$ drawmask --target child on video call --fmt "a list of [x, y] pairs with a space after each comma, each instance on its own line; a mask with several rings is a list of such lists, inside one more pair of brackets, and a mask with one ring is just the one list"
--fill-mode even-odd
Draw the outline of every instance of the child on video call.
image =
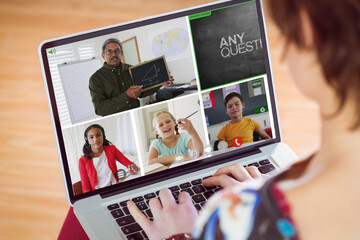
[[261, 128], [259, 123], [254, 120], [249, 118], [243, 117], [243, 110], [245, 107], [242, 96], [238, 93], [234, 92], [230, 92], [225, 98], [224, 102], [226, 114], [231, 118], [230, 122], [221, 129], [217, 137], [221, 140], [227, 142], [229, 148], [233, 147], [233, 139], [239, 136], [242, 140], [242, 144], [245, 143], [253, 142], [253, 135], [254, 131], [263, 139], [270, 139], [270, 136]]
[[117, 183], [119, 180], [117, 173], [116, 160], [128, 168], [130, 174], [137, 174], [139, 169], [136, 164], [135, 164], [127, 158], [113, 145], [106, 138], [104, 128], [97, 124], [93, 124], [86, 129], [84, 133], [85, 145], [84, 143], [83, 150], [84, 155], [79, 160], [79, 169], [81, 180], [83, 193], [93, 190], [112, 185]]
[[[166, 111], [161, 111], [156, 114], [153, 120], [153, 125], [155, 129], [156, 137], [157, 139], [152, 142], [150, 146], [150, 153], [148, 159], [149, 164], [160, 163], [165, 165], [173, 163], [177, 154], [182, 154], [185, 158], [189, 158], [189, 149], [192, 150], [194, 149], [198, 151], [200, 156], [203, 151], [203, 144], [197, 132], [189, 119], [179, 118], [181, 119], [176, 120], [170, 112]], [[178, 130], [185, 130], [185, 132], [178, 133]], [[158, 139], [159, 135], [162, 138]]]

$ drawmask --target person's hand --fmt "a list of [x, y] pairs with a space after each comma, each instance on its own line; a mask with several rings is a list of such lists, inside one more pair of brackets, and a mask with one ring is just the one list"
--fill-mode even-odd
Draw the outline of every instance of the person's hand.
[[197, 219], [198, 215], [196, 210], [192, 203], [190, 195], [186, 192], [181, 192], [178, 197], [178, 205], [169, 189], [162, 189], [159, 193], [160, 201], [158, 198], [154, 198], [149, 201], [149, 205], [153, 216], [153, 221], [149, 220], [137, 207], [132, 201], [127, 201], [127, 207], [137, 223], [141, 226], [151, 240], [160, 240], [175, 234], [184, 233], [191, 233]]
[[142, 86], [131, 86], [127, 89], [126, 93], [129, 98], [137, 99], [140, 95], [142, 90]]
[[251, 181], [255, 179], [264, 178], [268, 176], [269, 175], [261, 174], [261, 173], [255, 166], [245, 167], [238, 163], [239, 164], [234, 164], [221, 168], [215, 172], [212, 177], [204, 179], [202, 182], [204, 186], [220, 186], [224, 188], [233, 186], [239, 184], [243, 184], [244, 182]]
[[130, 175], [135, 174], [137, 174], [139, 170], [138, 166], [136, 164], [132, 164], [128, 167], [129, 173]]
[[188, 119], [183, 118], [179, 118], [177, 121], [179, 126], [179, 130], [184, 130], [188, 132], [189, 134], [190, 135], [191, 135], [196, 132], [195, 128], [193, 127], [192, 122]]
[[172, 85], [174, 80], [173, 76], [171, 74], [169, 79], [170, 80], [165, 82], [161, 85], [164, 87], [169, 86], [167, 85]]

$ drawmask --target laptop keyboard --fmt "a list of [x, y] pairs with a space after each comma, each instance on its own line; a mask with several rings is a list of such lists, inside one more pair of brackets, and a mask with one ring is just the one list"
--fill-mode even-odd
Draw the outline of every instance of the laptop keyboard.
[[[115, 203], [108, 206], [107, 207], [117, 224], [121, 230], [126, 236], [128, 240], [138, 240], [149, 239], [145, 233], [139, 225], [135, 221], [133, 217], [131, 216], [127, 207], [127, 202], [129, 199], [119, 203]], [[194, 180], [170, 187], [169, 189], [177, 202], [178, 202], [178, 196], [180, 192], [185, 191], [189, 193], [192, 199], [194, 205], [196, 209], [200, 211], [204, 207], [207, 200], [216, 192], [222, 189], [220, 186], [216, 186], [208, 187], [202, 185], [202, 180], [212, 176], [208, 176], [203, 178], [199, 178]], [[139, 196], [131, 199], [143, 213], [147, 217], [152, 220], [153, 216], [149, 207], [148, 203], [151, 198], [159, 197], [159, 191], [154, 192]], [[261, 173], [265, 174], [270, 172], [276, 169], [270, 162], [268, 159], [259, 161], [243, 166], [254, 166], [258, 168]]]

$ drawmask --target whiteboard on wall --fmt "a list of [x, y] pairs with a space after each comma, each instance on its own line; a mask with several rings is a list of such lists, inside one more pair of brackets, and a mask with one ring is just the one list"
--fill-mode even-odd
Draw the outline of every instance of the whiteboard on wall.
[[94, 107], [92, 101], [89, 89], [89, 80], [92, 74], [99, 69], [102, 65], [103, 60], [94, 58], [93, 59], [83, 60], [60, 64], [59, 63], [58, 68], [62, 85], [65, 95], [66, 99], [66, 103], [69, 111], [71, 120], [73, 124], [92, 119], [99, 117], [95, 113]]
[[123, 62], [132, 65], [136, 65], [140, 64], [140, 59], [138, 47], [137, 40], [136, 36], [121, 42], [123, 50]]

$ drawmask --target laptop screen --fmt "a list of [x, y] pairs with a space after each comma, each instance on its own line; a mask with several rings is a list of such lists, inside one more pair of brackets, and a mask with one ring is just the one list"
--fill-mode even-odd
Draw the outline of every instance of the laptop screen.
[[258, 0], [246, 1], [239, 0], [219, 2], [181, 11], [45, 41], [39, 50], [58, 147], [69, 197], [73, 201], [90, 195], [128, 188], [154, 181], [166, 176], [174, 176], [193, 169], [205, 168], [219, 162], [227, 161], [265, 145], [280, 141], [280, 134], [261, 5]]

